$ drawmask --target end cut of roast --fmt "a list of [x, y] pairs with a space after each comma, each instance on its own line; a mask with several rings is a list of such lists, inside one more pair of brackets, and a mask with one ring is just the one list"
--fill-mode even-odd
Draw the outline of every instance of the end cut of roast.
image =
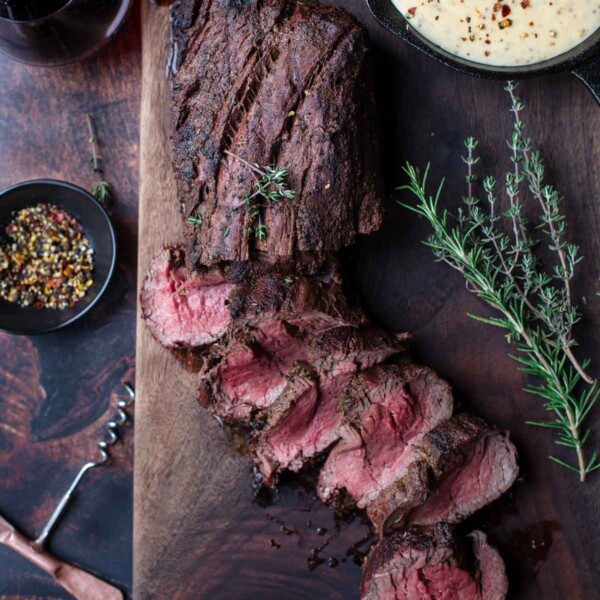
[[309, 275], [294, 275], [294, 267], [271, 262], [252, 261], [192, 270], [188, 267], [184, 250], [180, 247], [168, 247], [159, 252], [153, 260], [141, 290], [142, 315], [150, 331], [161, 344], [172, 349], [202, 349], [223, 337], [232, 323], [255, 323], [278, 316], [285, 318], [303, 330], [317, 330], [349, 323], [360, 323], [364, 318], [360, 312], [350, 309], [335, 270], [329, 270]]
[[450, 526], [441, 523], [433, 527], [412, 527], [405, 531], [385, 537], [370, 553], [364, 565], [360, 600], [503, 600], [506, 596], [508, 585], [502, 560], [494, 548], [488, 545], [485, 535], [475, 531], [468, 540], [456, 540]]
[[234, 283], [228, 280], [222, 269], [217, 268], [192, 272], [185, 266], [185, 255], [182, 249], [177, 247], [162, 249], [154, 258], [141, 290], [141, 299], [142, 316], [147, 326], [156, 339], [164, 346], [172, 349], [183, 348], [201, 348], [217, 340], [225, 333], [231, 319], [226, 303], [229, 296], [235, 287]]
[[[304, 0], [216, 0], [212, 2], [185, 0], [172, 6], [172, 30], [176, 57], [173, 79], [173, 162], [179, 200], [184, 216], [201, 215], [203, 225], [190, 230], [190, 257], [193, 267], [227, 261], [248, 260], [255, 249], [283, 258], [297, 253], [334, 251], [352, 243], [357, 235], [378, 230], [382, 219], [381, 205], [382, 191], [371, 63], [365, 30], [345, 11]], [[257, 175], [246, 162], [262, 165], [272, 164], [288, 169], [287, 183], [295, 193], [294, 198], [259, 206], [244, 201], [245, 195], [254, 193]], [[253, 233], [257, 207], [268, 233], [265, 239], [259, 241]]]

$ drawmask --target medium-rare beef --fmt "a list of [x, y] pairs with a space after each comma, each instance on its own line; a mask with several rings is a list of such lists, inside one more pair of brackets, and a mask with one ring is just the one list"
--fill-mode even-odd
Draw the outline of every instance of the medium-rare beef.
[[460, 463], [449, 469], [437, 483], [433, 492], [425, 503], [411, 512], [408, 518], [411, 523], [432, 524], [439, 521], [444, 521], [453, 523], [462, 521], [473, 513], [501, 496], [514, 482], [518, 474], [517, 453], [506, 432], [492, 430], [484, 433], [471, 449], [462, 455]]
[[186, 266], [185, 253], [179, 246], [162, 249], [153, 260], [141, 292], [142, 315], [149, 329], [159, 342], [169, 348], [201, 349], [223, 337], [233, 321], [253, 323], [269, 319], [276, 315], [286, 318], [303, 329], [321, 329], [349, 323], [360, 323], [365, 317], [348, 306], [335, 266], [327, 265], [326, 269], [311, 276], [291, 274], [294, 266], [262, 261], [243, 263], [230, 263], [224, 266], [191, 270]]
[[504, 562], [497, 550], [487, 542], [487, 537], [482, 531], [474, 531], [468, 535], [472, 540], [474, 557], [479, 567], [478, 572], [478, 582], [483, 600], [504, 600], [508, 593], [509, 586]]
[[[324, 7], [307, 0], [217, 0], [210, 2], [187, 0], [175, 3], [172, 8], [172, 28], [175, 56], [172, 86], [173, 118], [173, 162], [179, 199], [184, 216], [202, 215], [202, 226], [190, 229], [190, 257], [194, 267], [249, 259], [254, 248], [272, 255], [287, 256], [297, 253], [334, 251], [353, 242], [357, 234], [373, 232], [380, 227], [382, 193], [372, 75], [365, 31], [348, 13], [338, 8]], [[287, 182], [295, 198], [253, 206], [243, 198], [256, 190], [256, 174], [244, 161], [261, 165], [275, 164], [288, 170]], [[261, 241], [253, 233], [257, 207], [268, 233]]]
[[318, 406], [318, 376], [313, 367], [306, 362], [296, 362], [288, 375], [286, 386], [275, 403], [263, 412], [255, 426], [251, 448], [261, 480], [261, 484], [266, 487], [273, 487], [281, 470], [292, 463], [297, 455], [297, 440], [306, 432], [313, 420]]
[[408, 515], [427, 501], [431, 495], [435, 486], [445, 473], [462, 464], [463, 458], [472, 448], [481, 435], [488, 429], [484, 421], [466, 413], [460, 413], [442, 423], [413, 445], [413, 454], [407, 471], [377, 495], [367, 508], [367, 512], [377, 532], [385, 532], [400, 527], [405, 524]]
[[307, 343], [298, 327], [278, 319], [272, 319], [258, 324], [252, 327], [248, 326], [235, 330], [223, 346], [218, 345], [211, 349], [205, 360], [205, 365], [199, 375], [199, 399], [201, 404], [209, 409], [211, 413], [227, 421], [248, 424], [255, 412], [272, 404], [279, 396], [287, 384], [288, 374], [295, 361], [307, 359]]
[[484, 535], [479, 532], [473, 534], [473, 548], [469, 547], [468, 541], [456, 539], [449, 525], [441, 523], [433, 527], [412, 527], [406, 531], [385, 537], [370, 553], [364, 565], [360, 600], [503, 600], [506, 596], [507, 584], [501, 559], [494, 549], [488, 545]]
[[410, 469], [379, 494], [367, 508], [367, 512], [376, 530], [386, 532], [404, 526], [408, 523], [430, 525], [442, 521], [453, 523], [459, 522], [497, 498], [509, 488], [516, 478], [518, 471], [515, 449], [505, 433], [490, 429], [481, 419], [465, 413], [461, 413], [444, 422], [413, 446], [414, 454]]
[[317, 492], [325, 502], [334, 502], [344, 498], [347, 493], [361, 509], [368, 506], [379, 493], [406, 472], [407, 468], [414, 460], [414, 445], [429, 431], [451, 416], [453, 408], [453, 402], [450, 386], [428, 368], [411, 364], [407, 365], [380, 365], [359, 373], [346, 389], [339, 407], [342, 417], [340, 431], [341, 439], [332, 451], [321, 471]]
[[178, 247], [164, 248], [153, 260], [142, 287], [141, 296], [142, 315], [149, 330], [162, 345], [172, 348], [183, 347], [203, 347], [213, 342], [225, 333], [231, 318], [225, 302], [236, 285], [228, 280], [221, 268], [191, 272], [185, 266], [184, 252]]
[[[251, 448], [263, 477], [264, 484], [271, 485], [276, 482], [276, 475], [285, 469], [298, 471], [309, 461], [329, 447], [338, 439], [340, 418], [337, 407], [340, 396], [356, 371], [381, 362], [402, 350], [401, 336], [394, 336], [375, 328], [341, 327], [322, 332], [311, 341], [308, 357], [318, 373], [318, 394], [307, 394], [299, 401], [290, 404], [289, 397], [275, 402], [269, 410], [277, 414], [277, 427], [265, 427], [255, 432]], [[268, 422], [272, 421], [269, 415]]]

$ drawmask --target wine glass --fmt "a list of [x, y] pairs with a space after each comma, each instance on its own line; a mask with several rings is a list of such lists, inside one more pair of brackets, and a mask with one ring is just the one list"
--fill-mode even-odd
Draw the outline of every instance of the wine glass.
[[0, 0], [0, 52], [18, 61], [39, 66], [56, 66], [78, 61], [94, 53], [114, 36], [129, 13], [133, 0]]

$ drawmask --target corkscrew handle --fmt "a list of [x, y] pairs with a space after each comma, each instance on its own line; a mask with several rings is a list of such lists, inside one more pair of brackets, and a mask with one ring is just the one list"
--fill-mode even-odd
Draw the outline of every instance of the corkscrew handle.
[[117, 413], [115, 418], [106, 423], [107, 437], [98, 443], [101, 459], [89, 462], [83, 465], [59, 503], [52, 515], [44, 527], [41, 533], [34, 543], [38, 547], [43, 547], [57, 523], [65, 511], [71, 500], [73, 495], [86, 473], [92, 469], [106, 464], [110, 460], [109, 448], [118, 441], [118, 429], [122, 426], [129, 420], [129, 416], [125, 409], [135, 401], [135, 393], [132, 387], [126, 382], [124, 386], [130, 397], [125, 400], [119, 400], [117, 404]]

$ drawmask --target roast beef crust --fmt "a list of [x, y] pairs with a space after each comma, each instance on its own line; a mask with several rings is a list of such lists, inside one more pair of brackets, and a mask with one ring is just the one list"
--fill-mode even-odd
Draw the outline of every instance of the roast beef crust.
[[[460, 597], [475, 600], [503, 600], [508, 592], [508, 582], [503, 562], [496, 549], [489, 545], [485, 534], [479, 531], [472, 532], [467, 539], [455, 537], [454, 528], [446, 523], [439, 523], [434, 526], [411, 526], [404, 531], [391, 534], [384, 538], [372, 549], [363, 566], [363, 576], [361, 584], [361, 600], [379, 600], [397, 598], [430, 598], [427, 592], [421, 589], [421, 582], [437, 584], [435, 588], [444, 590], [449, 598]], [[399, 592], [394, 585], [393, 576], [396, 571], [403, 574], [403, 589]], [[458, 574], [461, 582], [460, 594], [451, 588], [453, 576]], [[426, 581], [425, 569], [435, 577], [435, 581]], [[447, 568], [441, 571], [437, 568], [443, 565]]]
[[[280, 258], [298, 253], [324, 253], [351, 244], [358, 233], [369, 233], [380, 228], [382, 192], [375, 107], [370, 61], [365, 30], [345, 11], [305, 1], [285, 0], [184, 0], [172, 6], [172, 30], [175, 57], [172, 87], [173, 121], [173, 163], [179, 200], [184, 217], [201, 213], [203, 225], [189, 230], [190, 244], [189, 255], [194, 268], [224, 261], [248, 261], [254, 248]], [[255, 175], [246, 165], [225, 151], [258, 165], [275, 164], [288, 169], [288, 185], [297, 193], [294, 199], [269, 205], [261, 216], [269, 231], [266, 240], [260, 242], [252, 234], [252, 218], [243, 197], [254, 189]]]
[[454, 535], [454, 527], [444, 523], [440, 523], [433, 527], [411, 527], [404, 531], [395, 533], [384, 538], [372, 549], [363, 566], [363, 570], [361, 586], [361, 598], [367, 595], [370, 582], [379, 570], [387, 568], [398, 557], [405, 553], [410, 557], [411, 552], [427, 554], [427, 560], [431, 560], [436, 552], [450, 558], [455, 548]]

